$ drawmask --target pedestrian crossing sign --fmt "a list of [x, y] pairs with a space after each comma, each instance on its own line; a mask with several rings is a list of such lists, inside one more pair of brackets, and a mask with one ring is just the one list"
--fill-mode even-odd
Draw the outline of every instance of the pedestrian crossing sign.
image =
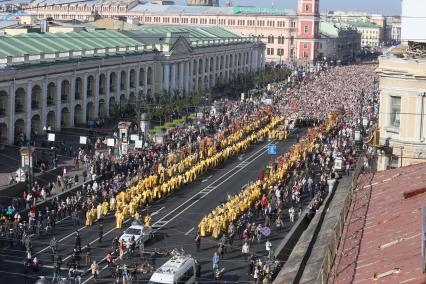
[[277, 153], [277, 147], [275, 145], [272, 145], [268, 146], [268, 154], [271, 155], [276, 155]]

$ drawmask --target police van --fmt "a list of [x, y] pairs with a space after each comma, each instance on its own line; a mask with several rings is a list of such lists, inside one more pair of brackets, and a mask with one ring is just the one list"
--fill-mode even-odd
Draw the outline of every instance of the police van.
[[195, 283], [195, 263], [194, 259], [189, 255], [180, 255], [178, 256], [174, 256], [154, 272], [150, 279], [149, 284], [174, 284]]

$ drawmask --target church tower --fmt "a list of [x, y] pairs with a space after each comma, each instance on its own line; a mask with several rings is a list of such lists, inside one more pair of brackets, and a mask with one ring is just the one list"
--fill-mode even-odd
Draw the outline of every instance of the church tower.
[[319, 40], [320, 38], [319, 27], [320, 21], [319, 4], [319, 0], [298, 0], [298, 7], [297, 12], [298, 20], [297, 51], [298, 63], [304, 66], [307, 66], [311, 64], [315, 64], [318, 59]]

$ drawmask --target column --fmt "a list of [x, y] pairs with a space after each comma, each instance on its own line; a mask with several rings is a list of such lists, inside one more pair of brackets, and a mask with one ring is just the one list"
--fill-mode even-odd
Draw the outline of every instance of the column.
[[184, 90], [187, 94], [189, 92], [190, 88], [190, 83], [191, 77], [189, 67], [190, 63], [191, 62], [187, 61], [184, 63], [185, 69]]
[[121, 71], [120, 69], [115, 73], [117, 73], [116, 80], [116, 99], [117, 97], [119, 101], [120, 100], [121, 92]]
[[170, 69], [170, 65], [168, 63], [164, 63], [166, 64], [163, 64], [163, 81], [162, 79], [163, 84], [163, 88], [162, 88], [161, 92], [165, 91], [167, 92], [169, 91], [169, 87]]
[[87, 122], [87, 92], [88, 78], [88, 74], [84, 74], [83, 81], [83, 90], [82, 115], [82, 122], [85, 123]]
[[95, 75], [95, 98], [94, 105], [95, 117], [99, 117], [99, 101], [100, 93], [99, 95], [100, 89], [99, 90], [100, 75], [99, 70], [98, 70]]
[[136, 92], [138, 97], [139, 95], [139, 91], [141, 90], [140, 77], [140, 70], [141, 66], [139, 64], [136, 68]]
[[111, 94], [110, 91], [110, 81], [111, 71], [107, 71], [106, 78], [106, 94], [105, 98], [106, 116], [109, 117], [109, 106]]
[[74, 127], [75, 106], [75, 83], [76, 77], [74, 73], [72, 77], [71, 76], [71, 80], [70, 85], [71, 83], [70, 90], [70, 126], [73, 127]]
[[181, 95], [183, 93], [184, 85], [184, 64], [185, 64], [184, 62], [180, 62], [179, 65], [179, 90]]
[[25, 131], [27, 139], [30, 139], [31, 135], [31, 117], [32, 119], [31, 112], [32, 108], [31, 105], [32, 101], [31, 97], [32, 85], [31, 79], [27, 84], [26, 91], [26, 102], [25, 106], [26, 106], [25, 112], [26, 118], [25, 117], [26, 123], [26, 129]]
[[56, 107], [55, 114], [55, 118], [56, 118], [55, 122], [55, 126], [52, 125], [53, 128], [54, 126], [56, 131], [60, 131], [61, 129], [61, 94], [61, 85], [62, 81], [59, 77], [56, 81], [56, 96], [55, 109]]
[[145, 70], [144, 75], [143, 82], [144, 84], [143, 93], [145, 97], [147, 96], [148, 88], [148, 70], [149, 66], [145, 66], [147, 67], [144, 67], [144, 72]]
[[195, 75], [194, 77], [195, 81], [194, 86], [195, 86], [195, 90], [198, 90], [199, 88], [198, 83], [198, 79], [200, 74], [199, 73], [199, 60], [197, 57], [195, 61], [196, 62], [193, 67], [195, 71]]
[[9, 88], [9, 124], [9, 144], [14, 144], [15, 118], [15, 83], [13, 82], [11, 82], [11, 86]]
[[127, 69], [127, 75], [125, 84], [126, 90], [126, 98], [128, 99], [130, 95], [130, 75], [131, 69], [129, 66]]
[[42, 127], [46, 127], [47, 125], [46, 121], [47, 115], [47, 94], [48, 82], [48, 78], [46, 77], [42, 85], [42, 107], [41, 105], [42, 110], [41, 119]]
[[188, 80], [189, 82], [189, 88], [188, 90], [190, 93], [193, 89], [193, 60], [191, 60], [188, 62], [189, 68]]
[[212, 80], [211, 85], [213, 88], [216, 84], [216, 64], [217, 58], [215, 55], [213, 58], [212, 76]]
[[[204, 71], [207, 69], [207, 72], [204, 72], [207, 79], [207, 86], [203, 86], [206, 88], [209, 88], [210, 86], [210, 58], [208, 57], [209, 58], [205, 58], [205, 62]], [[203, 83], [205, 82], [203, 79]]]
[[176, 67], [177, 63], [173, 63], [172, 65], [171, 63], [171, 88], [170, 92], [172, 92], [172, 94], [173, 94], [176, 88]]

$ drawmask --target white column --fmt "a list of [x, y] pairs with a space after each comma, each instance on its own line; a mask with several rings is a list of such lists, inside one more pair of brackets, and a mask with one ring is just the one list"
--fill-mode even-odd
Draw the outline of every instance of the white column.
[[30, 81], [28, 81], [26, 91], [26, 107], [25, 111], [26, 119], [26, 129], [25, 131], [27, 139], [30, 139], [31, 135], [31, 109], [32, 111], [31, 105], [32, 99], [31, 101], [32, 82]]
[[9, 144], [13, 144], [14, 143], [15, 119], [15, 82], [12, 82], [9, 88], [9, 98], [8, 96], [9, 102]]
[[150, 66], [146, 66], [143, 68], [145, 72], [144, 71], [144, 76], [143, 80], [144, 84], [143, 93], [145, 97], [147, 96], [148, 86], [148, 67]]
[[76, 78], [75, 73], [71, 78], [71, 80], [70, 85], [71, 83], [70, 92], [70, 126], [73, 127], [74, 127], [75, 106], [75, 82]]
[[266, 52], [265, 48], [262, 48], [262, 55], [261, 68], [264, 69], [266, 62]]
[[46, 127], [47, 125], [46, 121], [47, 115], [47, 94], [48, 84], [48, 80], [47, 78], [43, 81], [42, 86], [42, 102], [41, 111], [42, 109], [41, 115], [41, 119], [42, 127]]
[[86, 120], [87, 114], [87, 94], [88, 78], [88, 74], [84, 74], [83, 81], [83, 90], [82, 115], [82, 122], [85, 123], [87, 122], [87, 118]]
[[198, 90], [199, 88], [198, 83], [199, 75], [200, 77], [199, 71], [200, 67], [199, 69], [199, 59], [197, 58], [195, 62], [197, 63], [194, 65], [195, 73], [195, 90]]
[[217, 56], [214, 56], [213, 59], [213, 67], [212, 76], [212, 80], [211, 84], [213, 88], [216, 84], [216, 68], [217, 60]]
[[126, 83], [125, 87], [126, 85], [126, 98], [128, 99], [130, 95], [130, 73], [131, 69], [129, 66], [127, 69], [127, 75], [125, 85]]
[[188, 91], [192, 91], [193, 89], [193, 69], [194, 67], [193, 60], [191, 60], [188, 62], [189, 66], [189, 74], [188, 79], [189, 83], [189, 87]]
[[100, 79], [100, 75], [99, 70], [98, 70], [95, 75], [95, 98], [94, 105], [95, 117], [98, 117], [99, 111], [99, 101], [100, 93], [99, 95], [100, 90], [99, 85]]
[[117, 94], [116, 99], [117, 97], [119, 101], [120, 100], [121, 92], [121, 71], [120, 68], [117, 72], [116, 81], [117, 79], [116, 84], [116, 96]]
[[184, 68], [185, 62], [180, 62], [179, 65], [179, 86], [180, 94], [182, 94], [184, 87]]
[[171, 85], [170, 92], [172, 92], [173, 93], [176, 88], [176, 65], [178, 64], [174, 63], [172, 64], [171, 65]]
[[185, 78], [184, 85], [184, 90], [186, 93], [189, 92], [190, 88], [190, 81], [192, 77], [191, 76], [189, 68], [190, 63], [191, 62], [187, 61], [184, 63], [185, 71], [185, 75], [184, 73]]
[[[61, 88], [62, 79], [58, 78], [56, 81], [56, 105], [55, 118], [56, 118], [55, 122], [55, 126], [54, 126], [56, 131], [60, 131], [61, 129]], [[53, 128], [53, 125], [52, 126]]]
[[[206, 88], [210, 87], [210, 59], [208, 56], [206, 59], [205, 57], [205, 62], [204, 71], [205, 71], [206, 71], [207, 68], [207, 71], [208, 72], [204, 72], [205, 74], [204, 76], [208, 77], [207, 78], [207, 86], [204, 87]], [[204, 84], [204, 79], [203, 82]]]
[[135, 67], [137, 68], [136, 71], [136, 90], [138, 96], [139, 94], [140, 89], [141, 91], [140, 76], [140, 70], [141, 66], [139, 65]]
[[166, 64], [163, 64], [163, 89], [160, 91], [163, 92], [164, 90], [168, 92], [169, 90], [170, 71], [170, 65], [168, 63], [164, 63]]
[[111, 95], [110, 90], [110, 81], [111, 71], [107, 71], [106, 78], [106, 96], [105, 102], [106, 110], [106, 116], [108, 117], [110, 115], [109, 112], [109, 104]]

